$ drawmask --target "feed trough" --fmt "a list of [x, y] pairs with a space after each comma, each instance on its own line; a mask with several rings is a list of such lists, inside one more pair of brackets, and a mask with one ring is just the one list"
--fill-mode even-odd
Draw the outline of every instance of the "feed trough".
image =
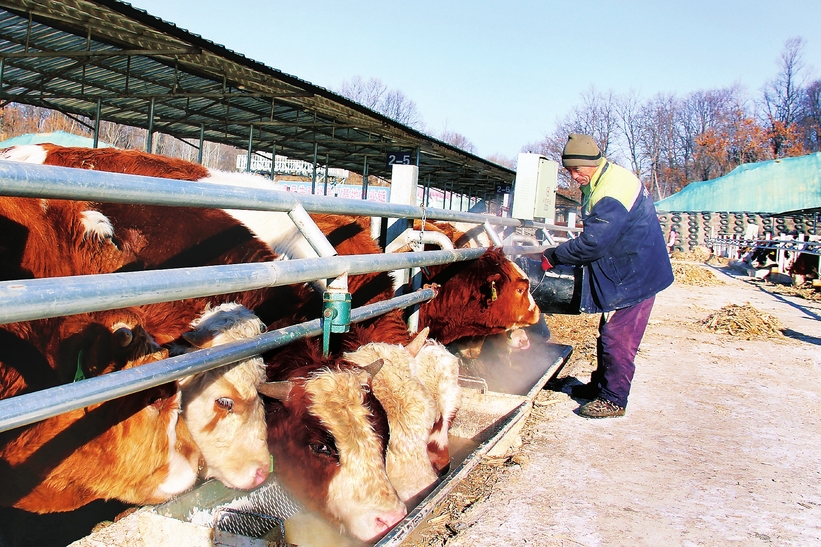
[[[488, 339], [479, 358], [461, 364], [460, 384], [463, 390], [462, 405], [450, 430], [451, 470], [416, 507], [410, 507], [407, 516], [377, 543], [377, 547], [398, 546], [419, 526], [441, 500], [486, 456], [501, 456], [510, 448], [530, 411], [533, 398], [562, 367], [572, 351], [571, 346], [549, 343], [549, 332], [528, 332], [531, 347], [522, 350], [510, 349], [503, 335]], [[159, 506], [144, 509], [128, 518], [136, 520], [140, 540], [145, 547], [211, 545], [259, 547], [285, 546], [316, 547], [358, 547], [366, 544], [340, 534], [334, 526], [304, 509], [277, 481], [273, 475], [253, 491], [231, 490], [215, 480], [207, 481], [188, 493]], [[98, 545], [81, 541], [74, 546]], [[119, 545], [133, 545], [133, 535], [130, 540]], [[115, 540], [103, 544], [118, 545]]]

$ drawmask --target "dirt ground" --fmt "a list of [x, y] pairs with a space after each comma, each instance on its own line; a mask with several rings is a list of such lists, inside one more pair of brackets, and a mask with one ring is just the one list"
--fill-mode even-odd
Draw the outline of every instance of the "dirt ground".
[[[626, 417], [590, 421], [575, 414], [581, 402], [570, 397], [570, 386], [589, 379], [595, 352], [596, 316], [565, 316], [549, 318], [553, 341], [573, 345], [574, 351], [564, 369], [538, 396], [521, 434], [523, 444], [503, 458], [485, 459], [439, 504], [426, 521], [403, 545], [462, 547], [510, 545], [558, 546], [798, 546], [821, 545], [821, 339], [821, 301], [792, 296], [796, 291], [752, 280], [727, 268], [693, 264], [715, 274], [713, 281], [691, 284], [678, 276], [673, 286], [659, 294], [640, 350]], [[747, 338], [744, 328], [731, 334], [709, 331], [701, 322], [733, 304], [752, 308], [770, 322], [780, 322], [784, 335]]]

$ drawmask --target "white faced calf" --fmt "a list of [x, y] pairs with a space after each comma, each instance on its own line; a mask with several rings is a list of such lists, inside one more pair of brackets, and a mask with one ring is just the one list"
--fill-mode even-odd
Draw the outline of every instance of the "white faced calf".
[[[239, 363], [228, 365], [181, 379], [184, 419], [203, 454], [205, 465], [201, 471], [201, 478], [215, 477], [231, 488], [250, 489], [262, 483], [269, 473], [270, 461], [263, 404], [256, 390], [265, 379], [265, 365], [259, 356]], [[192, 330], [182, 337], [196, 348], [205, 348], [259, 335], [266, 328], [254, 314], [239, 304], [227, 303], [205, 311], [192, 325]]]

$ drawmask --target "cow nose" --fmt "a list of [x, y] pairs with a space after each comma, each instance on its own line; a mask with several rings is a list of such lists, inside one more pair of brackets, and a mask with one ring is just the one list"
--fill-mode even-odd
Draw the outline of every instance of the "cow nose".
[[269, 468], [264, 466], [257, 469], [255, 476], [255, 482], [254, 486], [257, 486], [263, 483], [269, 474]]
[[377, 536], [373, 539], [377, 540], [382, 537], [402, 520], [407, 515], [407, 511], [404, 507], [401, 509], [383, 512], [379, 514], [375, 517], [375, 530], [377, 530]]

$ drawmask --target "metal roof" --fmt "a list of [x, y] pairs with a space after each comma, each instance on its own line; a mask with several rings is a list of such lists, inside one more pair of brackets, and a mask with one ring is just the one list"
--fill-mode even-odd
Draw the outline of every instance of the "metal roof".
[[242, 149], [277, 154], [312, 162], [315, 158], [329, 166], [362, 173], [366, 160], [369, 174], [389, 179], [392, 171], [386, 160], [390, 152], [407, 152], [418, 166], [420, 183], [475, 196], [493, 196], [498, 186], [513, 185], [515, 172], [419, 132], [333, 92], [259, 63], [118, 0], [0, 0], [0, 101], [29, 104], [96, 119], [99, 105], [101, 119], [183, 138], [224, 143]]

